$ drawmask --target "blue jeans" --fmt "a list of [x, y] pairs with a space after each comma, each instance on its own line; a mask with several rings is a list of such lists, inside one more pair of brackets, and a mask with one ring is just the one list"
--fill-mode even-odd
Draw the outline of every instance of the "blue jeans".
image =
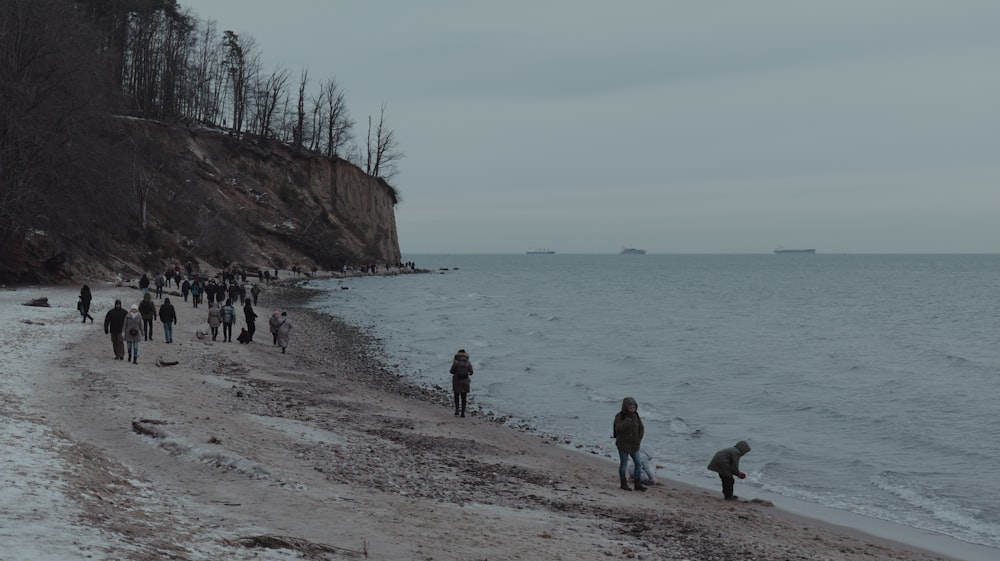
[[165, 340], [168, 344], [172, 342], [172, 323], [164, 322], [163, 324], [165, 336]]
[[126, 341], [126, 343], [129, 355], [133, 357], [136, 361], [139, 353], [139, 341]]
[[636, 482], [641, 481], [640, 476], [642, 472], [642, 468], [638, 451], [632, 452], [623, 451], [619, 449], [620, 462], [619, 473], [621, 480], [627, 480], [628, 475], [627, 470], [629, 457], [631, 457], [634, 467], [634, 478]]

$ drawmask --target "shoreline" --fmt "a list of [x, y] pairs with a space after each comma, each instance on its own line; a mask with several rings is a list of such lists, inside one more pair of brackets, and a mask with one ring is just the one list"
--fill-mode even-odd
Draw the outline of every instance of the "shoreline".
[[[28, 297], [5, 298], [5, 334], [51, 347], [41, 354], [26, 343], [9, 363], [2, 419], [27, 419], [60, 437], [60, 457], [85, 460], [53, 470], [76, 529], [45, 545], [113, 559], [154, 559], [169, 553], [176, 559], [243, 559], [247, 553], [237, 541], [242, 536], [295, 536], [305, 544], [330, 546], [328, 559], [357, 558], [361, 551], [376, 559], [594, 559], [623, 555], [643, 559], [844, 559], [928, 560], [948, 557], [761, 505], [724, 503], [708, 491], [658, 476], [660, 483], [645, 493], [619, 491], [615, 470], [605, 458], [558, 445], [545, 435], [522, 431], [478, 416], [455, 420], [437, 393], [409, 383], [377, 355], [377, 339], [329, 316], [308, 310], [295, 291], [310, 292], [306, 287], [271, 288], [262, 295], [255, 342], [248, 345], [197, 340], [195, 330], [204, 328], [204, 306], [194, 310], [171, 296], [180, 317], [173, 345], [164, 345], [159, 321], [153, 328], [160, 341], [140, 343], [140, 365], [126, 365], [110, 359], [110, 343], [99, 326], [110, 301], [117, 297], [137, 300], [138, 291], [122, 287], [95, 289], [94, 325], [79, 326], [74, 288], [41, 288], [56, 307], [42, 312], [18, 305]], [[287, 306], [294, 325], [288, 355], [273, 348], [265, 325], [270, 309]], [[289, 549], [254, 550], [258, 559], [287, 559]], [[160, 369], [152, 365], [158, 355], [181, 364]], [[14, 518], [4, 527], [30, 526], [31, 520]], [[45, 326], [22, 321], [35, 316], [49, 318]], [[40, 558], [30, 545], [22, 545], [26, 558]], [[101, 536], [100, 544], [84, 539], [80, 534]], [[24, 478], [26, 490], [38, 485]]]

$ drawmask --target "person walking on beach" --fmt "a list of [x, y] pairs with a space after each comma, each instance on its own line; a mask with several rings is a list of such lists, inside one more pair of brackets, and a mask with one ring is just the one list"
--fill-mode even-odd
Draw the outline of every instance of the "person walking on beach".
[[155, 277], [154, 281], [156, 297], [161, 300], [163, 296], [163, 289], [166, 282], [166, 278], [161, 272]]
[[187, 302], [189, 293], [191, 288], [191, 284], [189, 280], [185, 278], [180, 286], [183, 298], [185, 302]]
[[163, 325], [166, 343], [172, 343], [172, 333], [173, 327], [177, 322], [176, 312], [169, 298], [165, 298], [163, 303], [160, 308], [159, 313], [159, 317]]
[[628, 462], [630, 457], [634, 465], [634, 490], [643, 491], [647, 490], [641, 481], [642, 463], [638, 453], [644, 433], [644, 426], [637, 411], [637, 401], [632, 397], [625, 397], [622, 403], [621, 411], [615, 415], [613, 426], [613, 436], [616, 440], [616, 446], [619, 452], [620, 461], [619, 472], [621, 489], [631, 491], [628, 484], [627, 473]]
[[113, 346], [113, 350], [116, 360], [123, 360], [125, 351], [123, 335], [124, 325], [128, 312], [123, 309], [121, 300], [116, 300], [112, 309], [107, 312], [104, 322], [104, 332], [110, 335]]
[[143, 340], [150, 340], [153, 336], [153, 323], [156, 318], [156, 308], [151, 296], [147, 291], [138, 307], [139, 312], [142, 318], [143, 324]]
[[737, 500], [738, 498], [734, 493], [735, 476], [741, 479], [746, 479], [746, 474], [740, 471], [739, 463], [741, 458], [752, 450], [746, 441], [741, 440], [732, 447], [726, 448], [719, 451], [714, 455], [707, 469], [718, 473], [721, 480], [724, 498], [726, 500]]
[[190, 288], [190, 292], [192, 299], [193, 304], [193, 308], [197, 308], [199, 303], [202, 292], [202, 287], [199, 280], [195, 279], [191, 284]]
[[221, 312], [214, 302], [209, 302], [208, 315], [207, 319], [210, 329], [213, 342], [217, 339], [219, 325], [221, 324]]
[[148, 294], [149, 290], [150, 281], [146, 273], [144, 272], [139, 280], [138, 284], [140, 289], [142, 290], [143, 294]]
[[[130, 310], [125, 319], [124, 326], [124, 337], [128, 352], [128, 360], [137, 365], [139, 350], [139, 343], [142, 337], [142, 331], [144, 327], [144, 320], [140, 314], [137, 306], [133, 305]], [[150, 296], [147, 292], [146, 296]]]
[[83, 318], [81, 322], [86, 323], [86, 319], [90, 319], [93, 324], [94, 318], [88, 314], [92, 300], [92, 295], [88, 285], [82, 285], [79, 301], [79, 309]]
[[250, 299], [246, 299], [244, 305], [244, 310], [245, 320], [247, 327], [247, 342], [252, 342], [255, 331], [255, 322], [257, 315], [253, 309]]
[[282, 311], [280, 318], [280, 322], [277, 329], [277, 345], [281, 347], [283, 355], [284, 354], [289, 343], [290, 333], [292, 328], [292, 324], [290, 320], [287, 316], [287, 312]]
[[220, 310], [220, 314], [223, 328], [224, 342], [232, 342], [232, 331], [236, 316], [235, 310], [232, 304], [232, 300], [227, 298], [224, 304]]
[[278, 329], [281, 323], [281, 313], [276, 310], [269, 319], [268, 323], [270, 332], [272, 333], [273, 339], [273, 345], [276, 346], [278, 341]]
[[455, 355], [453, 361], [450, 371], [452, 378], [455, 411], [454, 416], [465, 417], [467, 402], [467, 396], [471, 389], [471, 377], [473, 374], [473, 367], [470, 361], [469, 356], [464, 349], [460, 349]]
[[256, 306], [258, 302], [258, 298], [261, 291], [260, 287], [255, 283], [250, 290], [254, 306]]

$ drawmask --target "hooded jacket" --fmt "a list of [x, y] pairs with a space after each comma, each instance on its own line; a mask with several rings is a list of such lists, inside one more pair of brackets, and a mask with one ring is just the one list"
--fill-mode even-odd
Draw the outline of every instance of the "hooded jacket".
[[740, 473], [739, 463], [742, 456], [750, 452], [751, 449], [747, 442], [740, 440], [735, 446], [723, 449], [717, 452], [713, 457], [707, 469], [718, 473], [721, 477], [732, 478]]
[[150, 294], [148, 293], [143, 295], [143, 299], [138, 306], [138, 310], [143, 320], [152, 321], [156, 318], [156, 308], [154, 303]]
[[453, 376], [453, 392], [468, 393], [471, 389], [471, 381], [470, 377], [473, 373], [473, 367], [468, 355], [465, 351], [459, 350], [455, 356], [450, 371]]
[[632, 397], [627, 397], [623, 399], [621, 411], [615, 416], [613, 426], [613, 435], [616, 440], [616, 445], [618, 449], [624, 452], [633, 453], [639, 450], [644, 433], [644, 426], [638, 413], [637, 408], [635, 413], [629, 414], [628, 409], [631, 406], [637, 406], [637, 401]]

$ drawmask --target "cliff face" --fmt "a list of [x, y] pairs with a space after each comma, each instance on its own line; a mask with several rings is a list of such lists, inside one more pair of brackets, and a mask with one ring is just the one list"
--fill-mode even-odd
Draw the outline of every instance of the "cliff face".
[[122, 206], [122, 219], [131, 221], [127, 233], [87, 244], [97, 251], [82, 250], [80, 244], [66, 252], [58, 275], [66, 280], [78, 277], [92, 278], [120, 272], [130, 275], [160, 270], [190, 261], [208, 272], [232, 263], [251, 268], [275, 269], [295, 266], [325, 269], [373, 263], [396, 263], [401, 260], [395, 221], [396, 191], [381, 179], [373, 178], [348, 161], [298, 153], [276, 142], [255, 143], [235, 138], [217, 130], [160, 124], [146, 120], [122, 119], [119, 144], [130, 147], [134, 175], [120, 183], [132, 186], [116, 202]]

